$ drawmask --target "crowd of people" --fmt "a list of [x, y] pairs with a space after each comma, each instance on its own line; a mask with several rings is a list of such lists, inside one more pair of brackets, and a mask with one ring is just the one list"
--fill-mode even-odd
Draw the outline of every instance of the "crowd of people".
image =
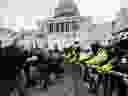
[[[11, 37], [9, 41], [8, 39], [4, 40], [2, 38], [1, 43], [1, 56], [14, 57], [13, 60], [8, 60], [11, 62], [9, 63], [14, 63], [18, 65], [17, 68], [17, 73], [18, 72], [20, 72], [16, 75], [21, 75], [20, 71], [18, 71], [18, 70], [22, 70], [19, 68], [26, 66], [28, 67], [33, 66], [36, 64], [39, 66], [35, 68], [38, 68], [38, 71], [49, 71], [50, 69], [51, 71], [48, 74], [51, 72], [60, 73], [58, 72], [63, 73], [64, 71], [64, 69], [58, 66], [58, 64], [63, 62], [63, 52], [61, 52], [59, 53], [60, 50], [57, 51], [57, 44], [54, 45], [53, 43], [52, 47], [54, 47], [50, 50], [47, 49], [49, 48], [44, 48], [44, 46], [48, 46], [47, 44], [47, 40], [43, 40], [47, 38], [43, 36], [41, 36], [45, 38], [40, 38], [36, 41], [35, 39], [35, 44], [33, 41], [31, 37], [31, 31], [30, 33], [26, 33], [18, 35], [18, 37], [13, 39], [14, 36], [15, 38], [15, 34], [12, 38], [12, 40], [11, 41]], [[98, 41], [92, 42], [91, 46], [90, 47], [94, 48], [94, 50], [90, 50], [93, 51], [95, 51], [95, 46], [92, 47], [92, 45], [98, 44], [98, 46], [103, 47], [112, 47], [118, 45], [114, 50], [115, 50], [116, 54], [114, 54], [118, 57], [124, 56], [123, 57], [127, 56], [127, 48], [124, 47], [128, 47], [120, 44], [124, 44], [120, 42], [126, 42], [127, 44], [127, 40], [121, 40], [123, 41], [116, 43], [118, 44], [111, 44], [111, 41], [110, 44], [108, 39], [107, 44], [104, 45], [102, 42], [104, 41]], [[83, 50], [83, 52], [90, 52], [90, 51], [89, 45], [85, 45], [86, 47], [87, 48], [83, 47], [85, 43], [84, 40], [81, 47], [81, 50]], [[39, 47], [43, 47], [42, 48], [33, 48], [33, 44], [34, 46], [38, 43], [38, 44]], [[48, 70], [48, 65], [46, 64], [50, 64], [52, 67], [54, 66], [54, 70], [49, 68]], [[14, 56], [18, 56], [20, 59], [19, 58], [17, 62], [15, 59], [16, 57]], [[26, 76], [27, 74], [29, 78], [31, 73], [32, 72], [29, 72], [29, 75], [26, 71]], [[23, 36], [27, 38], [29, 38], [29, 40], [25, 40], [24, 41]], [[127, 71], [127, 69], [124, 69], [126, 70], [119, 68], [122, 69], [118, 71]], [[49, 81], [47, 81], [49, 77], [45, 78], [42, 79], [44, 79], [48, 82]], [[40, 39], [41, 42], [39, 43], [37, 42], [39, 39]], [[28, 72], [28, 70], [30, 71], [30, 69], [28, 68], [26, 68]], [[8, 35], [4, 35], [2, 32], [3, 37]], [[43, 72], [44, 75], [46, 75], [46, 72]], [[55, 50], [56, 48], [56, 52], [53, 51], [54, 48]], [[117, 56], [117, 52], [118, 54], [120, 56]], [[24, 65], [26, 64], [24, 63], [30, 63], [28, 64]], [[37, 72], [37, 69], [33, 69], [36, 70]], [[46, 87], [47, 85], [43, 86]], [[73, 43], [70, 44], [73, 45]], [[9, 29], [4, 29], [7, 30]], [[118, 63], [120, 62], [115, 62]], [[60, 77], [62, 78], [61, 75]], [[30, 39], [29, 37], [30, 35]], [[54, 46], [56, 45], [56, 47]], [[122, 50], [121, 48], [122, 46]], [[62, 54], [62, 58], [61, 56]], [[52, 64], [54, 63], [54, 65]], [[32, 76], [31, 78], [33, 78]], [[2, 30], [3, 32], [3, 29]], [[31, 65], [32, 64], [34, 65]]]
[[[127, 69], [128, 67], [127, 61], [128, 55], [128, 47], [124, 44], [128, 44], [127, 31], [128, 33], [127, 27], [126, 27], [119, 30], [111, 30], [116, 32], [112, 33], [114, 32], [105, 32], [105, 36], [103, 40], [80, 40], [81, 42], [76, 43], [75, 39], [73, 42], [75, 32], [71, 34], [67, 32], [66, 35], [59, 33], [59, 32], [55, 34], [53, 33], [46, 34], [42, 31], [40, 32], [36, 30], [33, 33], [33, 30], [23, 30], [20, 32], [15, 32], [15, 31], [8, 28], [1, 28], [0, 31], [0, 53], [1, 57], [4, 57], [8, 60], [2, 62], [6, 63], [8, 62], [12, 64], [16, 64], [16, 79], [20, 81], [21, 79], [23, 80], [22, 84], [18, 84], [20, 85], [19, 89], [22, 91], [24, 90], [23, 87], [41, 87], [43, 90], [51, 86], [55, 85], [56, 81], [56, 79], [60, 79], [64, 78], [64, 59], [67, 57], [64, 57], [64, 51], [66, 51], [67, 50], [62, 48], [66, 47], [68, 49], [69, 47], [73, 48], [77, 46], [79, 48], [77, 51], [78, 55], [88, 56], [93, 54], [93, 57], [96, 57], [98, 48], [101, 48], [112, 49], [112, 51], [111, 55], [109, 59], [112, 59], [111, 65], [112, 63], [113, 70], [124, 73], [128, 73]], [[96, 72], [91, 72], [93, 71], [88, 70], [87, 66], [83, 64], [82, 66], [84, 70], [79, 70], [82, 76], [81, 77], [82, 81], [90, 84], [90, 88], [94, 83], [103, 83], [103, 80], [102, 75], [96, 74]], [[127, 84], [124, 81], [124, 79], [120, 78], [120, 76], [111, 76], [111, 85], [113, 89], [116, 87], [122, 87], [116, 92], [120, 92], [119, 95], [123, 92], [126, 93]], [[51, 73], [54, 73], [55, 77], [53, 80], [51, 77]], [[99, 82], [95, 82], [95, 76], [97, 79], [97, 76], [99, 76], [97, 80]], [[76, 60], [80, 57], [76, 56]], [[105, 66], [106, 62], [102, 64]], [[80, 33], [79, 31], [79, 35], [83, 35]], [[123, 33], [122, 32], [124, 33], [120, 35], [119, 33]], [[117, 83], [112, 83], [112, 82], [116, 82]], [[65, 39], [64, 41], [63, 43], [63, 39]], [[68, 57], [70, 60], [72, 59]], [[125, 79], [126, 82], [126, 77]], [[25, 86], [20, 86], [23, 85]]]

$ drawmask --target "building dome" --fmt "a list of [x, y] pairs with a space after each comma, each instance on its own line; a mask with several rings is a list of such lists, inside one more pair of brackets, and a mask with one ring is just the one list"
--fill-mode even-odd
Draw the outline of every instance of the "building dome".
[[80, 14], [80, 13], [74, 1], [75, 0], [61, 0], [58, 2], [58, 6], [59, 7], [55, 8], [55, 17], [66, 16], [66, 17], [73, 16], [79, 16]]

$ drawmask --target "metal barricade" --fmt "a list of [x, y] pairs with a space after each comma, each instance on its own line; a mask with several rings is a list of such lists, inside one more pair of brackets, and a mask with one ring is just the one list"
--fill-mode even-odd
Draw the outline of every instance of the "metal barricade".
[[[123, 73], [115, 71], [116, 70], [112, 70], [111, 73], [112, 74], [102, 74], [102, 78], [103, 76], [101, 83], [102, 83], [103, 91], [102, 96], [114, 96], [112, 95], [113, 93], [112, 85], [113, 81], [112, 83], [113, 75], [115, 78], [115, 76], [119, 78], [117, 79], [121, 79], [117, 81], [120, 82], [120, 80], [124, 83], [122, 84], [127, 84], [124, 82], [128, 81], [128, 74]], [[101, 96], [99, 92], [101, 90], [99, 85], [98, 84], [99, 83], [100, 83], [98, 80], [96, 87], [96, 96]], [[96, 65], [90, 65], [88, 63], [86, 67], [94, 69], [96, 69]], [[119, 92], [115, 93], [119, 96]], [[124, 95], [127, 96], [127, 93]], [[118, 88], [120, 91], [122, 90]], [[126, 86], [128, 85], [123, 85]]]

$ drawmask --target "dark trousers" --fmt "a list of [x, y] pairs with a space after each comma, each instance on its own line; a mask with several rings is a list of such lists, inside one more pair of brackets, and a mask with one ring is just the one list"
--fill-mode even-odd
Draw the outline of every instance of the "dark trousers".
[[121, 77], [111, 76], [113, 75], [108, 75], [107, 77], [106, 75], [103, 81], [104, 92], [104, 96], [112, 96], [112, 93], [115, 92], [116, 92], [116, 96], [128, 96], [128, 91], [127, 93], [128, 89], [128, 86]]
[[[99, 74], [98, 83], [97, 81], [96, 88], [96, 96], [112, 96], [113, 88], [113, 86], [112, 81], [113, 83], [111, 76], [112, 75], [106, 75], [108, 74], [102, 75], [104, 74]], [[101, 86], [102, 86], [102, 87], [101, 88]], [[102, 92], [101, 93], [101, 91], [102, 91]]]

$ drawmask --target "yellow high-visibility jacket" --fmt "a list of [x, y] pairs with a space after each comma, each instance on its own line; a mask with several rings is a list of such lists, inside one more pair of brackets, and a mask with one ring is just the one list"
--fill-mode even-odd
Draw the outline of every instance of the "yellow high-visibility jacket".
[[[108, 51], [111, 52], [109, 51], [113, 52], [112, 51], [110, 48], [109, 50], [104, 48], [99, 48], [96, 55], [89, 55], [82, 53], [84, 54], [80, 55], [80, 64], [92, 64], [96, 65], [96, 70], [99, 72], [110, 72], [110, 71], [112, 68], [112, 63], [111, 65], [112, 61], [113, 60], [108, 60], [109, 55], [108, 52]], [[108, 62], [102, 65], [102, 63], [106, 62], [106, 61]]]
[[[65, 49], [64, 50], [64, 63], [67, 64], [91, 64], [96, 65], [96, 70], [99, 72], [110, 72], [111, 68], [112, 70], [112, 66], [111, 61], [113, 60], [107, 60], [111, 58], [107, 58], [109, 57], [108, 50], [109, 52], [112, 51], [111, 49], [99, 48], [96, 54], [97, 55], [91, 54], [81, 53], [79, 49], [75, 48], [67, 48]], [[105, 64], [103, 63], [106, 62]]]

